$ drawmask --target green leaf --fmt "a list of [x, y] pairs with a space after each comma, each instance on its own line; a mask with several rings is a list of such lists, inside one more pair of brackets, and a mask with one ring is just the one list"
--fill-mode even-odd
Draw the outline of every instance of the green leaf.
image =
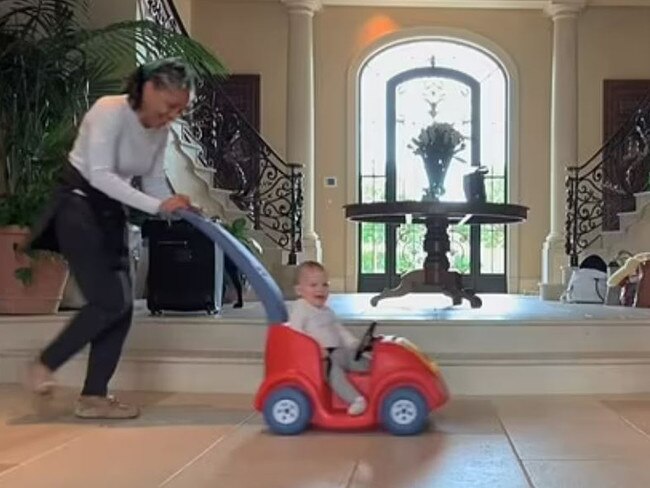
[[21, 281], [24, 286], [30, 286], [33, 281], [33, 271], [31, 267], [22, 267], [14, 270], [14, 276], [20, 281]]
[[243, 236], [244, 235], [246, 231], [247, 223], [246, 219], [240, 217], [235, 220], [232, 224], [232, 231], [235, 235], [239, 236]]
[[239, 217], [229, 224], [224, 222], [222, 226], [253, 253], [259, 255], [263, 254], [263, 249], [260, 243], [255, 239], [248, 235], [248, 220], [244, 217]]

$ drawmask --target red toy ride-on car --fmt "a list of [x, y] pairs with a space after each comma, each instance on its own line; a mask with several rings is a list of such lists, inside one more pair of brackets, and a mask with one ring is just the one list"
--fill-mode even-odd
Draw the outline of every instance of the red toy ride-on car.
[[271, 325], [268, 331], [265, 354], [265, 378], [258, 390], [255, 400], [255, 408], [262, 413], [267, 424], [274, 433], [286, 435], [299, 434], [312, 424], [320, 428], [342, 430], [368, 429], [382, 426], [394, 435], [412, 435], [421, 433], [427, 427], [429, 412], [444, 405], [449, 397], [447, 388], [436, 364], [425, 356], [416, 346], [406, 339], [395, 336], [375, 336], [374, 331], [377, 324], [373, 322], [365, 333], [356, 352], [357, 358], [367, 351], [372, 351], [371, 367], [368, 372], [359, 373], [355, 372], [348, 373], [348, 378], [368, 401], [368, 409], [360, 416], [347, 415], [347, 406], [331, 389], [324, 377], [326, 364], [318, 343], [310, 337], [284, 324]]

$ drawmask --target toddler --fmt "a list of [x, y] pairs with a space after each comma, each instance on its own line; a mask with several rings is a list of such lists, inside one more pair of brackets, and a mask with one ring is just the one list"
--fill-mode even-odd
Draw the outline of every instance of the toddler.
[[362, 414], [367, 409], [367, 401], [346, 378], [345, 371], [367, 371], [369, 367], [369, 360], [364, 357], [357, 361], [354, 356], [359, 340], [341, 324], [334, 313], [326, 304], [329, 293], [329, 286], [328, 277], [325, 269], [321, 264], [314, 261], [305, 261], [298, 266], [296, 274], [296, 291], [300, 298], [295, 303], [290, 313], [289, 322], [290, 326], [311, 336], [320, 344], [329, 360], [329, 365], [327, 378], [334, 392], [349, 404], [348, 414], [353, 416]]

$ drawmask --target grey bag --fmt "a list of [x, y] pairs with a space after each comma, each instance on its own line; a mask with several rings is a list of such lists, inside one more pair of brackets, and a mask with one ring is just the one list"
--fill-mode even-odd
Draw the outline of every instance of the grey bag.
[[565, 295], [565, 299], [567, 303], [588, 303], [601, 304], [605, 302], [607, 291], [607, 274], [603, 271], [587, 268], [574, 270], [568, 285]]

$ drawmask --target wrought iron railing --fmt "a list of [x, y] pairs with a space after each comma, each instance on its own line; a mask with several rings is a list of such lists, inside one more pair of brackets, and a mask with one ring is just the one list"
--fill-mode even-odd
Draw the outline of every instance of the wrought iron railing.
[[650, 137], [650, 98], [646, 98], [633, 114], [593, 157], [580, 166], [569, 167], [566, 180], [567, 198], [567, 211], [565, 225], [566, 240], [565, 250], [570, 259], [571, 266], [577, 266], [580, 254], [601, 239], [604, 231], [617, 230], [619, 226], [619, 213], [635, 210], [634, 194], [647, 190], [650, 170], [649, 146], [648, 141]]
[[[187, 123], [180, 137], [201, 148], [198, 157], [200, 163], [211, 169], [214, 187], [231, 191], [230, 199], [251, 218], [255, 229], [260, 229], [277, 245], [288, 252], [289, 264], [295, 264], [297, 255], [302, 249], [302, 224], [303, 178], [301, 165], [287, 163], [272, 149], [232, 102], [216, 79], [200, 79], [193, 110], [184, 118]], [[172, 0], [137, 0], [141, 16], [178, 33], [188, 34]]]

